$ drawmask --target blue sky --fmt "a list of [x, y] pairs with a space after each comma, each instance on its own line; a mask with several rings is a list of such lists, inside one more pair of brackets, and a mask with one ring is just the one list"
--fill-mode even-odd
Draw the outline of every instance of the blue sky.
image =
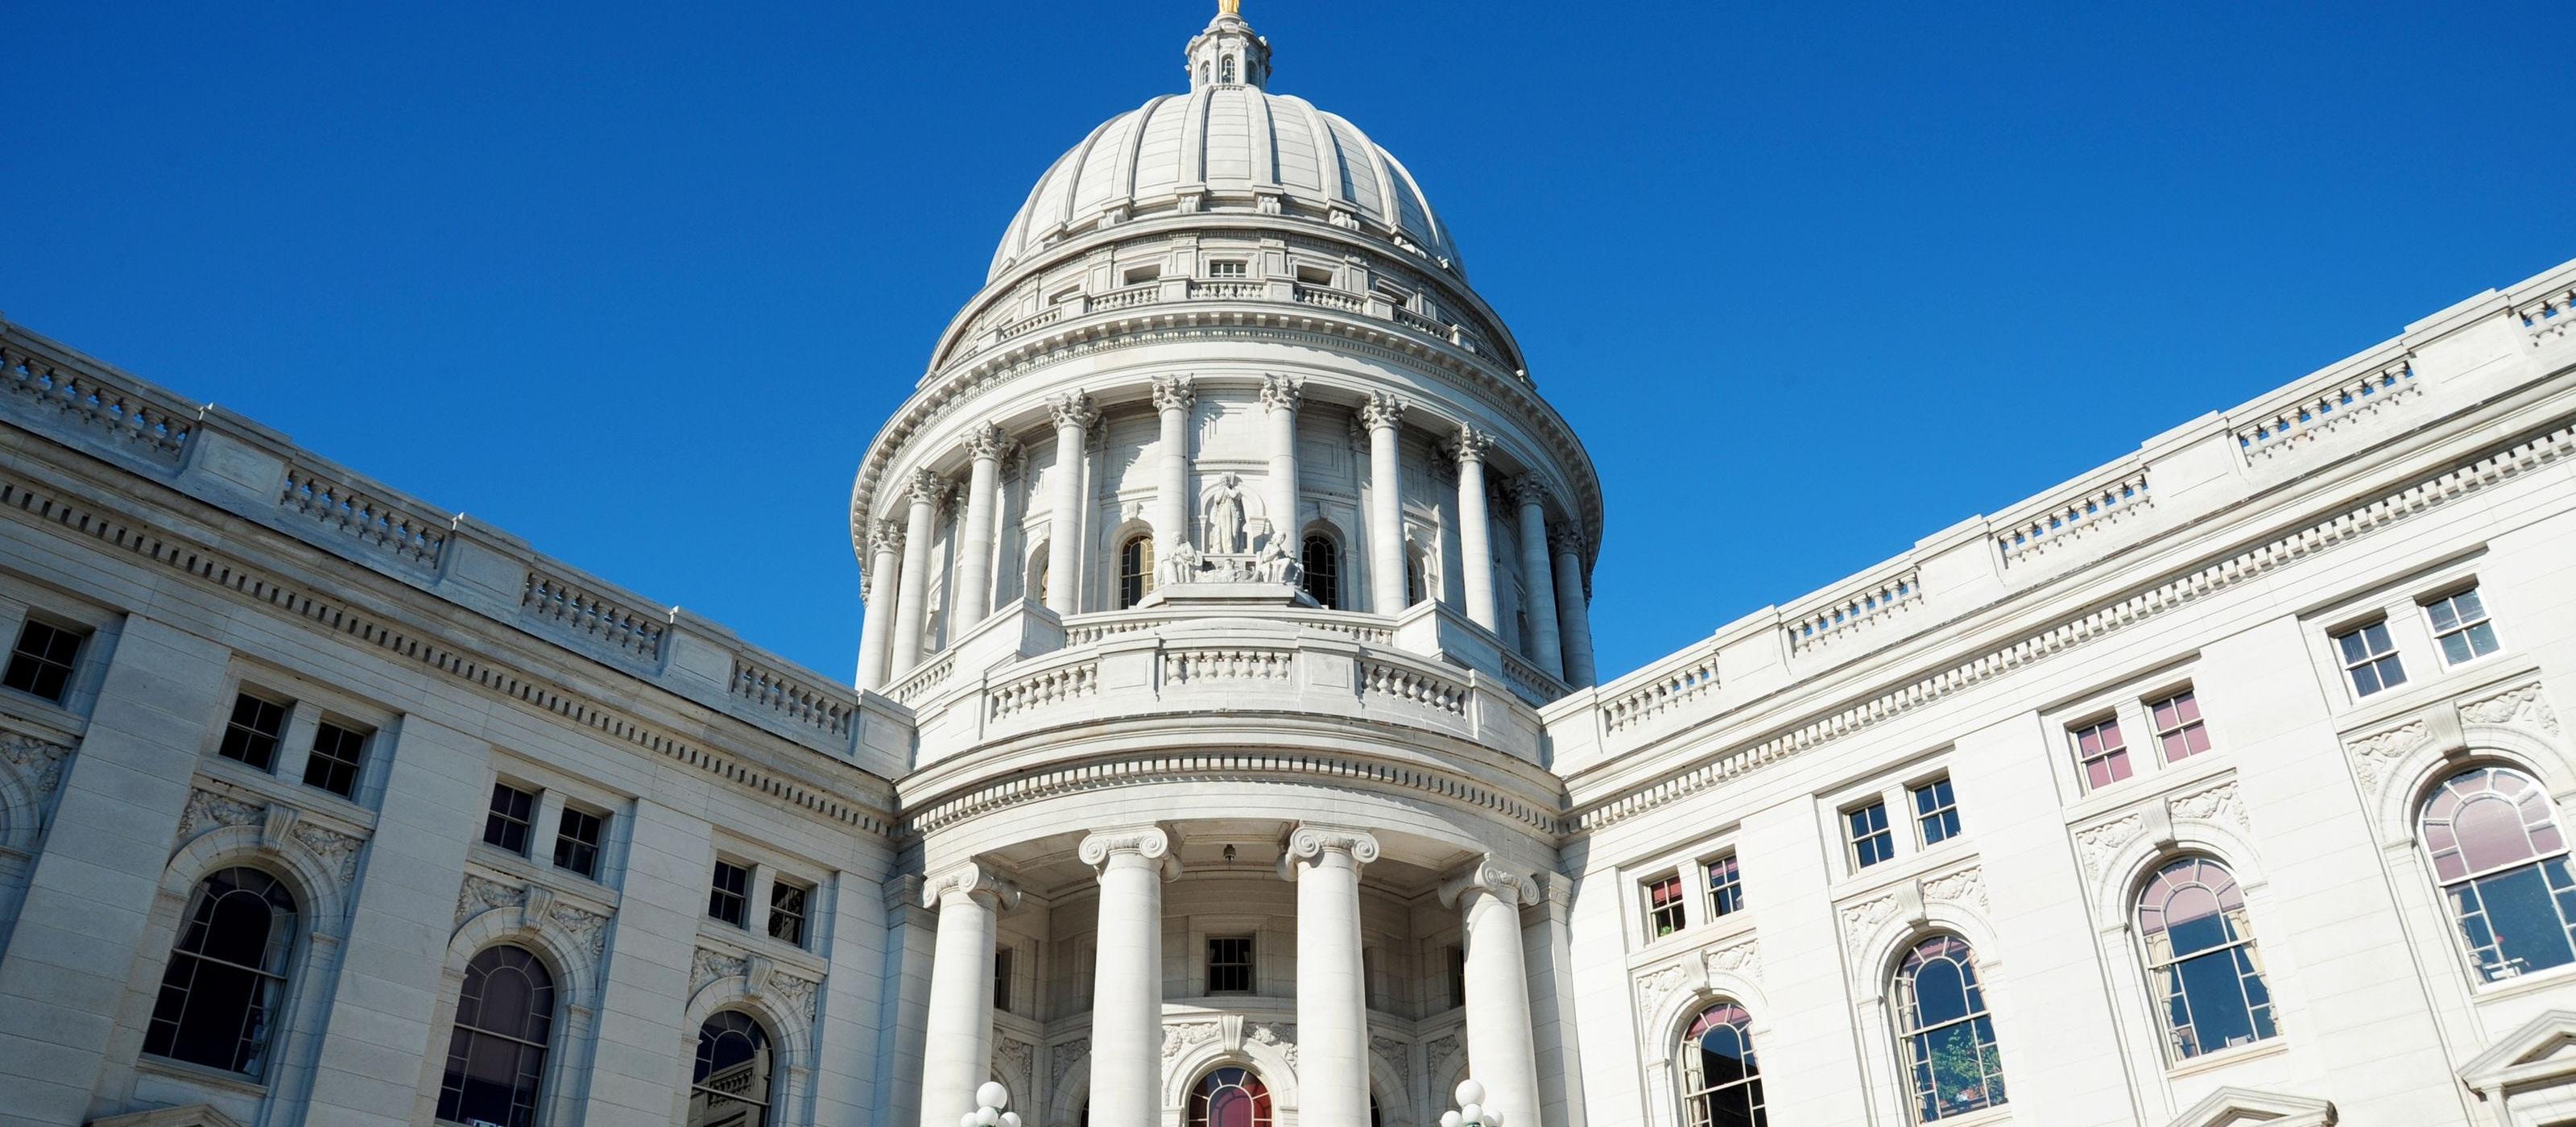
[[[1611, 505], [1593, 612], [1605, 675], [1636, 667], [1766, 603], [1782, 603], [2133, 449], [2142, 439], [2368, 347], [2442, 306], [2576, 257], [2576, 148], [2550, 95], [2570, 77], [2564, 42], [2476, 6], [1379, 4], [1248, 2], [1246, 14], [1277, 50], [1274, 87], [1349, 116], [1405, 160], [1459, 236], [1474, 283], [1513, 325], [1541, 385], [1589, 443]], [[170, 387], [257, 417], [323, 453], [840, 677], [852, 668], [860, 612], [845, 507], [855, 461], [981, 277], [1005, 223], [1045, 164], [1102, 119], [1183, 84], [1179, 51], [1213, 4], [1209, 2], [910, 5], [17, 5], [11, 12], [0, 312]]]

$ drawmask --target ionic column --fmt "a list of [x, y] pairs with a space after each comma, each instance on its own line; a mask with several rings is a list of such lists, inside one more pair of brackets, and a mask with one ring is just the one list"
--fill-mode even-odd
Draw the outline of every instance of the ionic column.
[[1463, 908], [1465, 937], [1465, 1031], [1469, 1059], [1467, 1075], [1486, 1085], [1487, 1107], [1501, 1111], [1508, 1122], [1527, 1127], [1542, 1127], [1532, 1018], [1519, 908], [1538, 901], [1538, 887], [1531, 878], [1504, 869], [1489, 859], [1446, 881], [1439, 891], [1442, 903]]
[[923, 649], [931, 549], [938, 507], [947, 491], [945, 480], [931, 470], [917, 470], [909, 483], [910, 501], [899, 582], [888, 681], [902, 677], [917, 664]]
[[995, 512], [1000, 460], [1013, 445], [997, 425], [988, 423], [973, 429], [964, 443], [971, 460], [966, 511], [962, 529], [955, 613], [949, 618], [948, 636], [954, 639], [987, 617], [991, 605]]
[[1016, 885], [990, 867], [970, 861], [924, 880], [922, 904], [939, 912], [932, 961], [921, 1074], [920, 1127], [954, 1127], [965, 1114], [976, 1110], [975, 1090], [989, 1078], [993, 1033], [993, 980], [998, 911], [1017, 902]]
[[1090, 1090], [1090, 1122], [1098, 1127], [1152, 1127], [1159, 1122], [1161, 1067], [1161, 885], [1179, 873], [1171, 836], [1162, 826], [1144, 825], [1094, 831], [1080, 843], [1078, 856], [1097, 871], [1100, 888], [1097, 926]]
[[1543, 506], [1545, 491], [1534, 475], [1524, 474], [1512, 481], [1511, 491], [1519, 513], [1519, 540], [1523, 558], [1525, 599], [1532, 635], [1530, 647], [1534, 659], [1550, 674], [1563, 680], [1565, 672], [1557, 613], [1557, 600], [1551, 596], [1554, 589]]
[[863, 691], [881, 689], [887, 680], [887, 647], [897, 615], [898, 569], [906, 540], [902, 526], [885, 517], [872, 522], [868, 536], [870, 555], [861, 647], [855, 686]]
[[1560, 528], [1550, 535], [1549, 545], [1554, 557], [1554, 584], [1566, 679], [1570, 687], [1581, 688], [1594, 684], [1596, 675], [1592, 642], [1588, 621], [1588, 600], [1584, 585], [1581, 534], [1572, 528]]
[[1371, 472], [1368, 529], [1373, 612], [1383, 615], [1399, 614], [1406, 606], [1405, 575], [1399, 469], [1399, 427], [1408, 405], [1389, 393], [1372, 393], [1361, 409], [1361, 419], [1369, 434]]
[[[1192, 541], [1190, 522], [1190, 452], [1188, 448], [1188, 422], [1195, 398], [1191, 379], [1186, 375], [1155, 380], [1152, 386], [1152, 400], [1159, 414], [1159, 474], [1154, 523], [1158, 549], [1167, 549], [1179, 543]], [[1169, 553], [1159, 550], [1156, 559], [1166, 558]]]
[[1297, 1008], [1299, 1048], [1300, 1122], [1354, 1127], [1369, 1122], [1368, 1036], [1359, 911], [1359, 869], [1379, 855], [1377, 839], [1363, 830], [1305, 823], [1289, 833], [1281, 863], [1282, 875], [1297, 883]]
[[1044, 604], [1059, 615], [1077, 614], [1078, 590], [1084, 542], [1082, 500], [1087, 430], [1100, 416], [1086, 395], [1076, 392], [1050, 398], [1049, 409], [1055, 426], [1056, 444], [1055, 470], [1051, 486], [1049, 543]]
[[1269, 486], [1267, 504], [1273, 542], [1280, 543], [1293, 559], [1299, 551], [1298, 530], [1299, 481], [1297, 455], [1297, 414], [1302, 398], [1302, 381], [1292, 376], [1273, 374], [1265, 376], [1260, 399], [1266, 409], [1269, 432]]
[[1450, 445], [1458, 466], [1458, 509], [1460, 516], [1460, 549], [1463, 561], [1464, 612], [1470, 621], [1499, 633], [1499, 621], [1492, 571], [1485, 460], [1494, 442], [1490, 435], [1462, 425], [1459, 436]]

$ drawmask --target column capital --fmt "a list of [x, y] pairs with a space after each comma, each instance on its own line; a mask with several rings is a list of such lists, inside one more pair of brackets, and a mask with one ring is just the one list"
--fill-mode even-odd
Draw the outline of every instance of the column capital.
[[1536, 904], [1540, 899], [1540, 889], [1535, 879], [1504, 867], [1491, 854], [1448, 877], [1439, 888], [1439, 899], [1444, 907], [1455, 907], [1469, 891], [1479, 891], [1518, 906]]
[[1020, 898], [1019, 886], [1006, 872], [986, 862], [966, 861], [921, 877], [920, 901], [925, 908], [940, 908], [949, 894], [987, 899], [992, 908], [1005, 909], [1015, 906]]
[[1372, 431], [1383, 428], [1391, 429], [1399, 426], [1410, 405], [1395, 395], [1385, 392], [1372, 392], [1359, 408], [1359, 417], [1363, 424]]
[[1317, 864], [1334, 853], [1348, 857], [1355, 868], [1374, 861], [1380, 856], [1380, 846], [1374, 835], [1363, 829], [1304, 822], [1293, 828], [1284, 841], [1280, 868], [1283, 879], [1296, 880], [1296, 868], [1302, 864]]
[[1193, 407], [1195, 399], [1193, 378], [1188, 374], [1155, 379], [1151, 386], [1152, 402], [1158, 411], [1187, 411]]
[[1069, 427], [1086, 430], [1100, 420], [1100, 413], [1086, 393], [1075, 391], [1049, 397], [1047, 404], [1054, 425], [1060, 428]]
[[1543, 506], [1548, 495], [1546, 487], [1535, 474], [1525, 474], [1513, 477], [1507, 484], [1508, 493], [1515, 504], [1521, 506]]
[[1570, 527], [1560, 526], [1549, 531], [1547, 539], [1551, 552], [1558, 556], [1574, 555], [1580, 561], [1583, 551], [1583, 538], [1578, 531]]
[[945, 498], [948, 488], [946, 479], [935, 471], [926, 468], [914, 471], [908, 482], [912, 503], [936, 506]]
[[1180, 863], [1175, 851], [1174, 835], [1163, 825], [1149, 824], [1098, 829], [1086, 836], [1078, 846], [1078, 858], [1097, 871], [1104, 871], [1118, 854], [1134, 854], [1154, 864], [1164, 880], [1171, 880], [1180, 873]]
[[902, 523], [891, 518], [878, 518], [869, 528], [868, 541], [871, 554], [884, 553], [900, 554], [904, 546], [905, 533]]
[[1490, 454], [1495, 442], [1491, 434], [1468, 425], [1462, 424], [1457, 435], [1443, 442], [1440, 448], [1445, 456], [1460, 463], [1471, 462], [1482, 462]]
[[1290, 375], [1271, 373], [1264, 376], [1260, 397], [1264, 407], [1273, 411], [1294, 411], [1301, 407], [1303, 380]]
[[997, 461], [1017, 449], [1017, 443], [1007, 437], [999, 425], [988, 422], [970, 429], [962, 444], [971, 459]]

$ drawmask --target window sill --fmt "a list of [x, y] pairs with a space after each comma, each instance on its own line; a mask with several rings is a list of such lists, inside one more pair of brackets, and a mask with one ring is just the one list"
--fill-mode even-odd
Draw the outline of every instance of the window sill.
[[1980, 1127], [2010, 1121], [2013, 1108], [2007, 1103], [1958, 1115], [1929, 1121], [1926, 1127]]
[[2274, 1036], [2246, 1044], [2225, 1048], [2172, 1064], [2167, 1069], [2167, 1079], [2176, 1080], [2220, 1070], [2238, 1064], [2279, 1055], [2288, 1051], [2287, 1039], [2276, 1032]]
[[521, 884], [542, 886], [573, 904], [601, 914], [615, 914], [620, 898], [617, 890], [568, 870], [556, 868], [494, 846], [477, 837], [469, 847], [468, 866], [479, 866]]
[[765, 930], [757, 931], [710, 916], [699, 917], [698, 936], [710, 942], [741, 949], [745, 954], [757, 954], [771, 958], [782, 965], [798, 968], [810, 974], [821, 975], [828, 969], [827, 959], [812, 950], [769, 936]]
[[271, 1090], [265, 1082], [242, 1074], [149, 1054], [138, 1057], [136, 1065], [137, 1070], [184, 1082], [212, 1087], [257, 1099], [265, 1099]]
[[[2576, 963], [2494, 982], [2473, 984], [2472, 1003], [2480, 1005], [2533, 993], [2562, 989], [2576, 979]], [[2478, 972], [2472, 966], [2469, 973], [2473, 976]]]
[[2451, 701], [2514, 681], [2538, 678], [2538, 665], [2526, 656], [2517, 661], [2513, 652], [2507, 650], [2462, 665], [2439, 667], [2398, 687], [2355, 699], [2348, 679], [2340, 682], [2343, 703], [2333, 710], [2339, 714], [2336, 727], [2340, 736], [2349, 736], [2389, 722], [2428, 705]]
[[1932, 846], [1921, 848], [1869, 867], [1847, 873], [1831, 887], [1831, 895], [1837, 899], [1877, 891], [1927, 874], [1961, 860], [1975, 858], [1971, 835], [1964, 832]]

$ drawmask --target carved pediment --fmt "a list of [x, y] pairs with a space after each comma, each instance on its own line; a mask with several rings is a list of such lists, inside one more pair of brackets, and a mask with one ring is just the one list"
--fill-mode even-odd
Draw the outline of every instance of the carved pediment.
[[2576, 1011], [2550, 1010], [2508, 1034], [2460, 1068], [2459, 1076], [2467, 1086], [2492, 1098], [2507, 1089], [2538, 1083], [2576, 1081]]
[[242, 1127], [237, 1121], [206, 1103], [118, 1114], [90, 1120], [87, 1127]]
[[2219, 1089], [2172, 1120], [2170, 1127], [2251, 1127], [2258, 1124], [2268, 1127], [2328, 1127], [2338, 1122], [2338, 1113], [2331, 1101], [2230, 1087]]

